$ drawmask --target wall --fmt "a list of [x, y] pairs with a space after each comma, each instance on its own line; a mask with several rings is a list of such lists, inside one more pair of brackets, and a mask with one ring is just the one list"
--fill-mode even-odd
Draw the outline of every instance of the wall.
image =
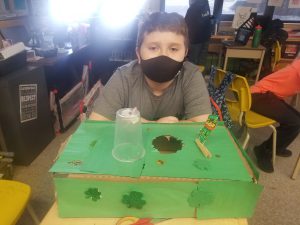
[[160, 7], [161, 1], [159, 0], [147, 0], [145, 6], [145, 11], [147, 12], [151, 12], [160, 11]]

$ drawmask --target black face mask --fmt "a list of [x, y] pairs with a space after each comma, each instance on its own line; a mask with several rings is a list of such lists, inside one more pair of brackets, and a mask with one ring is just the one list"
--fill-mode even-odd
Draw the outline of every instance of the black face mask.
[[151, 80], [160, 83], [166, 82], [171, 80], [174, 79], [177, 74], [182, 67], [183, 63], [184, 62], [179, 62], [172, 59], [166, 56], [159, 56], [157, 57], [145, 60], [141, 59], [141, 64], [142, 70], [147, 77]]

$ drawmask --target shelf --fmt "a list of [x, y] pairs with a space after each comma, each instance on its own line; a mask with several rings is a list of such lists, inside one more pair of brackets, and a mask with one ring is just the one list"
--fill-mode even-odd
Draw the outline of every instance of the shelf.
[[300, 42], [300, 37], [287, 37], [289, 38], [285, 41], [288, 42]]
[[295, 59], [292, 58], [281, 58], [279, 62], [291, 62]]
[[13, 17], [5, 19], [0, 19], [0, 28], [4, 28], [9, 27], [24, 25], [26, 26], [28, 23], [28, 17], [26, 16], [22, 16], [18, 17]]

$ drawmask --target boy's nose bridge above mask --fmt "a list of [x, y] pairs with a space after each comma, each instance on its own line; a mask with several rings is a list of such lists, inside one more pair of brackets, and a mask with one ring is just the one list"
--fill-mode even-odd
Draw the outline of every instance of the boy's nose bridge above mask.
[[160, 51], [160, 55], [163, 56], [168, 56], [169, 58], [169, 55], [168, 48], [164, 47], [161, 47]]

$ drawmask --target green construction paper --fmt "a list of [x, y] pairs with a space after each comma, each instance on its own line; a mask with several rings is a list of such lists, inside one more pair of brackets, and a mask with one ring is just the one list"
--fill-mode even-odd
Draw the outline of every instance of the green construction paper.
[[[90, 121], [88, 122], [81, 123], [80, 127], [76, 131], [69, 140], [62, 153], [60, 153], [59, 157], [55, 163], [50, 170], [50, 172], [69, 173], [87, 173], [80, 170], [81, 164], [76, 166], [69, 162], [76, 161], [80, 161], [82, 162], [84, 158], [88, 157], [89, 152], [93, 150], [94, 146], [100, 139], [101, 133], [105, 127], [106, 123], [102, 123], [102, 126], [96, 126], [97, 122]], [[109, 126], [111, 124], [106, 124]]]
[[[209, 159], [205, 158], [196, 145], [195, 140], [203, 124], [194, 123], [190, 124], [145, 124], [144, 134], [145, 148], [148, 150], [145, 158], [145, 167], [142, 172], [142, 176], [152, 176], [171, 177], [194, 178], [224, 179], [250, 181], [252, 180], [241, 159], [238, 153], [239, 150], [236, 146], [233, 139], [231, 139], [227, 130], [224, 126], [218, 126], [212, 131], [205, 144], [213, 156]], [[183, 141], [183, 149], [174, 154], [162, 154], [152, 147], [152, 140], [157, 136], [162, 134], [174, 136]], [[163, 162], [163, 165], [157, 163], [158, 161]]]
[[198, 185], [197, 190], [192, 192], [193, 199], [190, 196], [188, 200], [190, 205], [195, 206], [198, 202], [197, 213], [197, 219], [223, 218], [248, 218], [252, 216], [258, 199], [263, 187], [259, 185], [247, 182], [237, 181], [221, 181], [217, 182], [205, 181], [201, 181]]
[[106, 132], [102, 134], [101, 138], [94, 146], [93, 150], [88, 152], [90, 153], [83, 159], [82, 167], [81, 165], [80, 169], [81, 171], [94, 173], [101, 174], [106, 174], [118, 176], [138, 177], [141, 175], [142, 169], [144, 165], [144, 159], [129, 163], [127, 162], [120, 162], [113, 157], [112, 155], [113, 141], [110, 137], [114, 135], [114, 128], [112, 123], [111, 126], [106, 126]]
[[[60, 178], [54, 178], [56, 189], [58, 196], [58, 201], [59, 217], [122, 217], [130, 215], [142, 218], [172, 218], [195, 217], [195, 208], [190, 207], [187, 201], [189, 194], [198, 187], [196, 183], [178, 182], [159, 182], [155, 183], [151, 182], [118, 182], [100, 181], [84, 179]], [[143, 199], [146, 203], [142, 209], [128, 208], [122, 201], [123, 196], [128, 194], [133, 191], [139, 192], [143, 194]], [[90, 188], [96, 188], [101, 194], [101, 198], [97, 201], [93, 201], [85, 196], [85, 191]]]
[[[159, 176], [161, 177], [213, 179], [252, 181], [252, 178], [244, 166], [242, 161], [238, 153], [239, 150], [230, 136], [228, 131], [221, 123], [216, 127], [206, 141], [206, 146], [211, 152], [213, 156], [209, 159], [205, 158], [196, 145], [194, 141], [203, 125], [202, 123], [161, 124], [154, 123], [142, 124], [143, 132], [143, 140], [146, 153], [145, 158], [134, 163], [123, 163], [119, 162], [112, 157], [111, 151], [113, 146], [114, 130], [114, 122], [87, 121], [82, 124], [72, 137], [69, 143], [51, 170], [51, 172], [68, 173], [83, 173], [102, 174], [137, 177], [141, 175], [146, 176]], [[171, 154], [162, 154], [152, 146], [152, 140], [161, 135], [171, 135], [183, 141], [183, 148], [175, 153]], [[74, 166], [73, 161], [78, 161], [82, 162], [80, 165]], [[157, 162], [163, 162], [162, 164]]]
[[239, 142], [231, 130], [228, 131], [230, 132], [232, 137], [246, 160], [252, 171], [256, 180], [258, 181], [259, 179], [259, 173], [256, 167], [252, 161], [247, 153], [246, 148], [244, 151], [243, 149]]
[[[143, 159], [133, 163], [123, 163], [119, 162], [112, 157], [111, 150], [113, 145], [114, 129], [114, 122], [108, 122], [88, 121], [81, 124], [77, 131], [72, 136], [68, 143], [56, 162], [51, 169], [50, 172], [65, 173], [73, 173], [106, 174], [112, 175], [136, 177], [140, 176], [144, 163]], [[71, 162], [76, 161], [82, 162], [76, 166]]]
[[188, 202], [190, 206], [195, 208], [204, 207], [212, 203], [213, 198], [212, 194], [207, 192], [200, 189], [195, 189], [190, 195], [188, 199]]

